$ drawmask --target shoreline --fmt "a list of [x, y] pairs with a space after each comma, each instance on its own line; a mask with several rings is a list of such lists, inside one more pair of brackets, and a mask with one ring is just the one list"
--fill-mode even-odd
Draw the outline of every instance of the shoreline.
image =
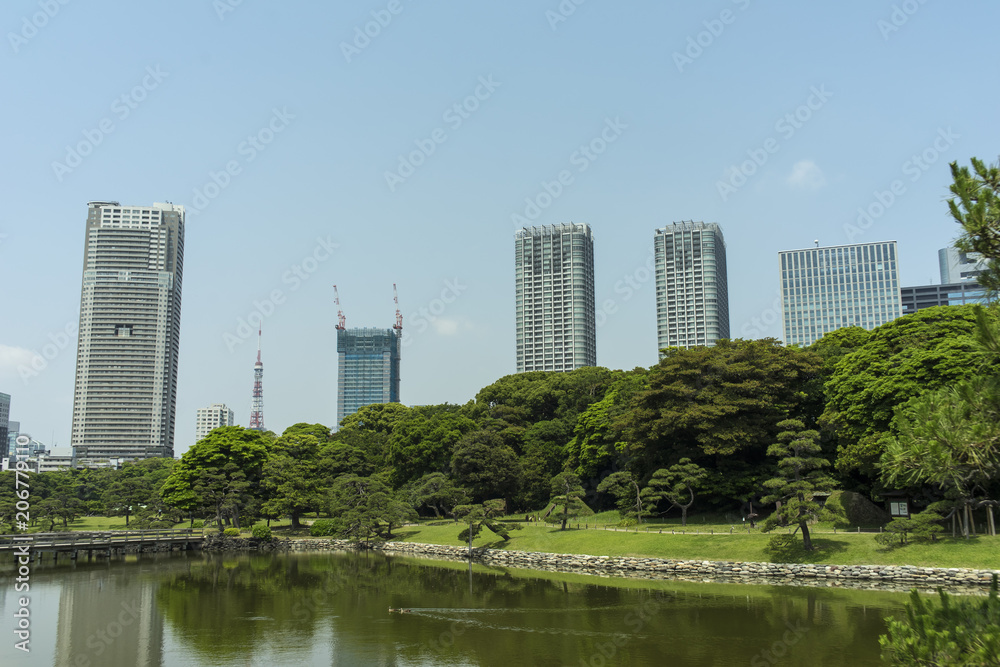
[[[988, 592], [993, 575], [1000, 575], [1000, 571], [969, 568], [943, 568], [900, 565], [836, 565], [669, 559], [645, 557], [617, 557], [508, 550], [473, 547], [472, 560], [483, 565], [608, 577], [614, 576], [638, 579], [848, 588], [907, 592], [912, 589], [931, 592], [940, 587], [952, 592], [983, 595]], [[468, 562], [470, 549], [464, 547], [406, 542], [387, 542], [368, 546], [347, 540], [327, 539], [289, 539], [289, 551], [369, 551], [442, 560]]]

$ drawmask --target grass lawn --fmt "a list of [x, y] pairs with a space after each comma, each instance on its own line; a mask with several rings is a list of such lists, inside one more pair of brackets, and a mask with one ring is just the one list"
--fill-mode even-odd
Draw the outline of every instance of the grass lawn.
[[[563, 532], [556, 527], [535, 524], [511, 533], [511, 539], [506, 544], [486, 529], [473, 545], [525, 551], [616, 556], [638, 556], [698, 560], [768, 561], [831, 564], [883, 564], [1000, 569], [1000, 537], [977, 537], [969, 540], [946, 538], [932, 544], [913, 544], [887, 551], [881, 550], [872, 533], [822, 533], [814, 535], [813, 541], [817, 549], [811, 552], [798, 549], [780, 558], [771, 556], [766, 550], [771, 535], [767, 534], [724, 531], [715, 535], [630, 532], [572, 528]], [[457, 536], [464, 526], [450, 521], [431, 521], [417, 526], [408, 526], [395, 532], [396, 540], [461, 546]]]

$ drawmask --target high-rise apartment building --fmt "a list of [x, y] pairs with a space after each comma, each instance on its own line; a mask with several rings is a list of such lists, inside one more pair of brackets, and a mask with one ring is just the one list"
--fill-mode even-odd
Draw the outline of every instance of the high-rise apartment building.
[[524, 228], [515, 233], [516, 371], [567, 371], [586, 366], [597, 366], [593, 238], [590, 226], [586, 224], [564, 223], [555, 225]]
[[337, 327], [338, 370], [337, 423], [366, 405], [400, 402], [400, 366], [402, 333], [400, 328], [357, 328], [347, 329]]
[[896, 241], [883, 242], [812, 248], [779, 252], [779, 258], [784, 340], [786, 344], [809, 345], [827, 333], [842, 327], [857, 326], [870, 330], [901, 316], [901, 309]]
[[967, 282], [975, 282], [978, 276], [986, 267], [982, 256], [977, 253], [965, 253], [954, 247], [949, 247], [938, 250], [940, 273], [940, 280], [942, 284], [955, 284]]
[[657, 344], [660, 351], [670, 347], [688, 348], [713, 345], [718, 339], [728, 339], [730, 335], [726, 248], [719, 224], [688, 221], [674, 223], [655, 232], [654, 243], [657, 319]]
[[10, 427], [9, 417], [11, 395], [4, 393], [0, 393], [0, 458], [7, 457], [9, 425]]
[[113, 458], [124, 460], [173, 456], [185, 218], [185, 208], [168, 203], [156, 203], [151, 206], [123, 206], [116, 202], [89, 202], [88, 206], [71, 443], [78, 459], [91, 462]]
[[230, 409], [224, 404], [212, 404], [211, 406], [204, 408], [197, 409], [196, 418], [195, 443], [204, 438], [209, 432], [216, 428], [234, 425], [234, 411]]
[[20, 432], [20, 422], [11, 420], [8, 423], [7, 435], [6, 440], [0, 443], [0, 450], [3, 450], [4, 454], [0, 458], [11, 457], [14, 455], [16, 446], [16, 439]]

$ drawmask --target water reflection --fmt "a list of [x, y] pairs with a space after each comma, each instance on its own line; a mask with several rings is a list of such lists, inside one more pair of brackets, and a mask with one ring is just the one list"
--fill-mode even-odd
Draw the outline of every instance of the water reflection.
[[[901, 608], [905, 595], [884, 592], [626, 580], [513, 570], [378, 555], [316, 553], [279, 555], [189, 554], [104, 563], [49, 566], [33, 572], [33, 652], [27, 661], [8, 645], [0, 646], [0, 664], [130, 667], [144, 665], [397, 665], [727, 665], [770, 664], [853, 665], [878, 664], [877, 634], [884, 631], [883, 616]], [[10, 618], [16, 601], [9, 595], [1, 598], [4, 618]], [[12, 588], [9, 576], [0, 588]]]

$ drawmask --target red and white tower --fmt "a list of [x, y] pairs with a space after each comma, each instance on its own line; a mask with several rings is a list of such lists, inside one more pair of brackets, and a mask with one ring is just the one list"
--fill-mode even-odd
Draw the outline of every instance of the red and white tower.
[[259, 328], [258, 339], [258, 349], [257, 360], [254, 366], [254, 383], [252, 399], [252, 404], [249, 427], [251, 429], [255, 429], [262, 432], [266, 430], [264, 425], [263, 410], [263, 394], [262, 389], [263, 367], [261, 359], [261, 349], [260, 345], [261, 331]]

